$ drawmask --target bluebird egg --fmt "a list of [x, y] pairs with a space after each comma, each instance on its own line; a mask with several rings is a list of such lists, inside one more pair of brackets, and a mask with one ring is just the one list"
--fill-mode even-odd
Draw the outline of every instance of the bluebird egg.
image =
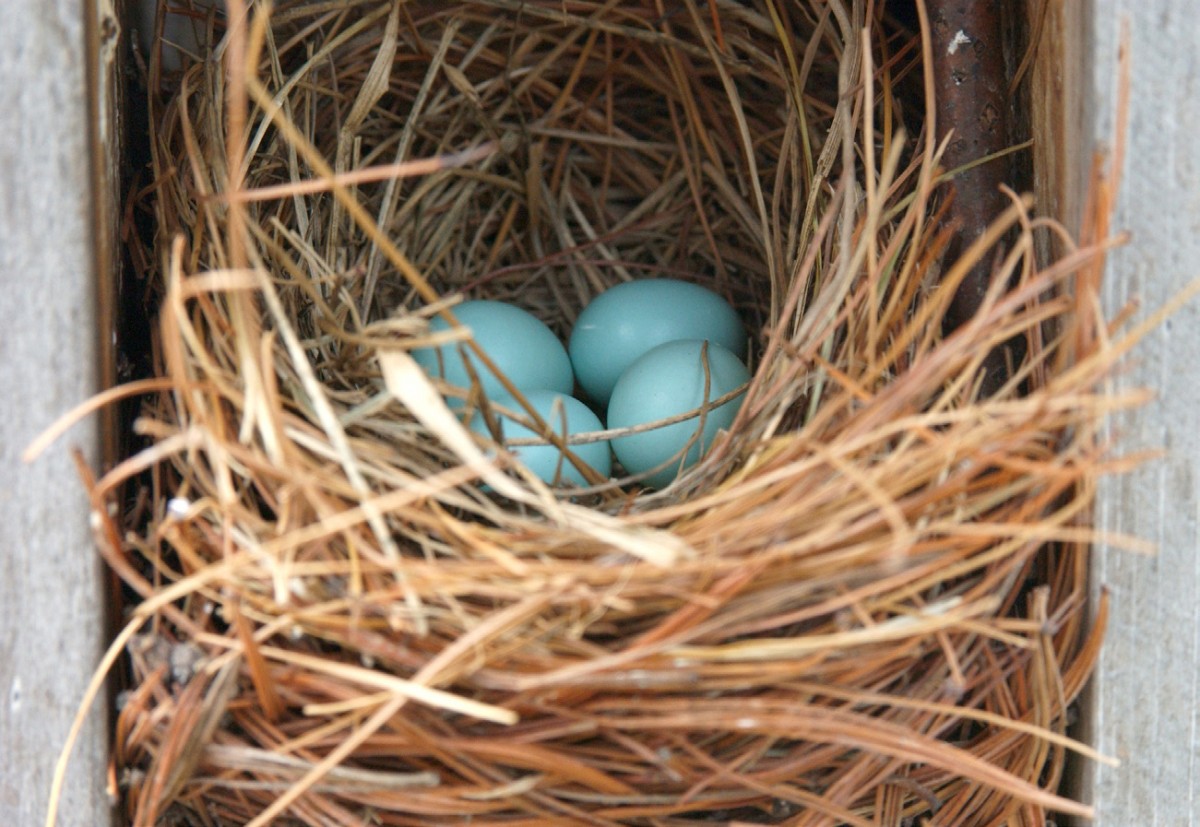
[[[574, 388], [573, 372], [566, 350], [550, 328], [528, 311], [507, 303], [488, 300], [471, 300], [451, 308], [457, 319], [470, 330], [474, 341], [520, 391], [549, 390], [569, 394]], [[453, 342], [437, 347], [417, 349], [412, 355], [427, 373], [464, 390], [471, 385], [467, 362], [478, 379], [484, 393], [490, 398], [507, 395], [500, 381], [474, 354], [466, 343]], [[430, 322], [430, 332], [446, 331], [451, 326], [439, 316]], [[458, 406], [463, 403], [451, 396], [450, 405]]]
[[746, 358], [747, 342], [746, 331], [736, 311], [719, 295], [699, 285], [673, 279], [650, 279], [622, 283], [607, 290], [592, 300], [580, 314], [571, 333], [568, 348], [576, 378], [588, 397], [601, 406], [606, 405], [619, 376], [638, 358], [658, 345], [675, 340], [690, 339], [708, 340], [722, 346], [741, 359]]
[[[576, 486], [585, 486], [590, 484], [569, 459], [554, 445], [510, 445], [509, 440], [540, 437], [537, 432], [497, 409], [503, 407], [526, 418], [520, 405], [512, 398], [501, 398], [493, 411], [497, 413], [502, 440], [510, 451], [539, 478], [551, 485], [564, 483]], [[523, 394], [530, 405], [546, 423], [553, 432], [569, 440], [572, 436], [604, 430], [600, 420], [583, 402], [565, 394], [548, 390], [533, 390]], [[605, 479], [611, 474], [610, 443], [606, 440], [573, 444], [569, 446], [572, 453]], [[491, 436], [482, 413], [477, 413], [470, 423], [470, 428], [477, 433]]]
[[[704, 364], [705, 342], [692, 339], [663, 343], [640, 357], [621, 374], [613, 389], [607, 411], [607, 424], [611, 430], [647, 424], [695, 410], [735, 390], [749, 381], [750, 372], [736, 354], [717, 342], [707, 342], [708, 392], [705, 396], [706, 372]], [[704, 412], [702, 432], [700, 416], [613, 439], [612, 446], [617, 458], [629, 473], [643, 476], [646, 484], [655, 488], [665, 487], [683, 470], [699, 461], [719, 430], [730, 428], [745, 395], [740, 394], [719, 407]]]

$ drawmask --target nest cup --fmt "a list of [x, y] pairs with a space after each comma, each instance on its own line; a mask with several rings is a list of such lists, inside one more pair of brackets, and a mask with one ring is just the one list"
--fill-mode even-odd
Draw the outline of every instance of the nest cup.
[[[789, 98], [777, 64], [762, 53], [732, 55], [716, 68], [694, 14], [682, 9], [655, 27], [656, 14], [643, 7], [615, 10], [593, 26], [545, 7], [526, 7], [504, 14], [486, 4], [462, 6], [415, 21], [422, 51], [399, 59], [391, 73], [394, 92], [385, 93], [361, 131], [361, 162], [442, 156], [489, 144], [496, 152], [475, 164], [386, 187], [367, 202], [379, 206], [380, 225], [439, 293], [506, 300], [532, 310], [565, 339], [580, 309], [598, 293], [618, 282], [644, 277], [668, 277], [700, 282], [722, 294], [744, 313], [754, 329], [763, 329], [772, 286], [765, 243], [747, 184], [752, 175], [773, 177], [778, 171]], [[383, 316], [420, 305], [403, 276], [380, 263], [362, 279], [360, 303]], [[751, 159], [737, 133], [740, 126], [756, 136]], [[739, 124], [723, 81], [746, 103], [736, 110], [746, 123]], [[770, 47], [761, 35], [738, 44], [745, 50]], [[347, 226], [345, 234], [362, 244], [361, 232]]]
[[[120, 715], [116, 763], [126, 769], [130, 820], [147, 825], [169, 814], [221, 824], [305, 823], [686, 824], [709, 821], [791, 824], [893, 824], [937, 813], [944, 823], [984, 824], [1087, 809], [1054, 794], [1068, 747], [1063, 724], [1099, 645], [1084, 632], [1086, 505], [1101, 457], [1094, 439], [1104, 405], [1093, 390], [1112, 360], [1097, 346], [1086, 278], [1074, 299], [1058, 289], [1088, 261], [1041, 268], [1033, 257], [1035, 229], [1020, 198], [995, 229], [1021, 238], [999, 265], [1014, 289], [991, 296], [976, 322], [945, 338], [938, 323], [965, 268], [991, 252], [988, 239], [937, 269], [945, 239], [933, 218], [937, 158], [895, 92], [919, 68], [919, 38], [855, 3], [472, 3], [289, 3], [233, 20], [194, 11], [216, 35], [215, 48], [152, 103], [155, 239], [144, 260], [161, 262], [160, 368], [171, 388], [148, 403], [137, 426], [153, 445], [94, 494], [145, 468], [152, 491], [109, 556], [143, 605], [128, 631], [134, 683]], [[506, 300], [531, 310], [564, 338], [580, 308], [611, 284], [644, 277], [686, 278], [727, 297], [753, 332], [755, 375], [734, 428], [698, 466], [656, 495], [610, 486], [585, 503], [499, 469], [403, 355], [429, 343], [428, 320], [462, 296]], [[988, 400], [977, 397], [980, 354], [1016, 336], [1028, 344], [1012, 380]]]

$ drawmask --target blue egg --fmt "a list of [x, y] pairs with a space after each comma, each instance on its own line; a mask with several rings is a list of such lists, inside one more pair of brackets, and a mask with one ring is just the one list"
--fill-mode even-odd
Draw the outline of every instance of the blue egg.
[[706, 340], [719, 344], [743, 360], [747, 353], [747, 335], [741, 320], [735, 310], [717, 294], [696, 284], [671, 279], [651, 279], [623, 283], [613, 287], [596, 297], [580, 314], [571, 333], [568, 348], [576, 379], [589, 397], [602, 406], [607, 403], [618, 378], [638, 358], [658, 345], [675, 340], [692, 339]]
[[[585, 404], [568, 395], [549, 390], [533, 390], [523, 394], [530, 405], [555, 433], [568, 437], [604, 430], [600, 420]], [[590, 484], [579, 470], [553, 444], [506, 446], [536, 475], [548, 484], [568, 484], [576, 486], [586, 486]], [[611, 456], [609, 440], [572, 444], [570, 451], [605, 479], [611, 475]], [[538, 433], [508, 416], [501, 415], [498, 420], [504, 440], [539, 437]], [[482, 413], [477, 413], [470, 422], [470, 429], [481, 434], [491, 436]], [[510, 397], [498, 400], [498, 404], [519, 414], [524, 413], [520, 405]]]
[[[527, 311], [508, 303], [486, 300], [471, 300], [451, 308], [457, 319], [470, 329], [474, 341], [521, 392], [543, 389], [570, 394], [575, 384], [569, 358], [562, 344], [548, 326]], [[469, 362], [488, 398], [507, 394], [498, 378], [484, 366], [465, 343], [451, 343], [434, 348], [423, 348], [413, 352], [414, 359], [432, 376], [438, 377], [459, 388], [467, 389], [471, 384], [466, 362]], [[430, 332], [446, 331], [451, 326], [439, 316], [430, 322]], [[461, 406], [462, 400], [449, 398], [451, 406]]]
[[[610, 430], [642, 425], [686, 413], [735, 390], [750, 380], [750, 373], [742, 361], [730, 350], [715, 342], [707, 342], [709, 389], [705, 398], [705, 370], [702, 355], [705, 342], [693, 339], [669, 342], [654, 348], [635, 361], [616, 381], [608, 406], [607, 423]], [[740, 394], [719, 407], [705, 412], [702, 433], [700, 416], [612, 440], [613, 452], [628, 472], [635, 475], [649, 474], [643, 480], [653, 488], [664, 488], [683, 470], [699, 461], [719, 430], [730, 428], [745, 396]]]

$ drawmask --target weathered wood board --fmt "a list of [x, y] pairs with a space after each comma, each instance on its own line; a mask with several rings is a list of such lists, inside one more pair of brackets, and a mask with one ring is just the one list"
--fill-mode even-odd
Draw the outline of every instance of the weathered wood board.
[[[1200, 462], [1200, 302], [1192, 301], [1144, 343], [1115, 382], [1116, 387], [1149, 387], [1158, 395], [1150, 406], [1115, 420], [1111, 433], [1124, 451], [1164, 448], [1168, 455], [1129, 476], [1107, 480], [1099, 495], [1097, 521], [1101, 528], [1143, 537], [1157, 543], [1158, 553], [1150, 558], [1103, 545], [1095, 551], [1094, 587], [1111, 589], [1112, 613], [1108, 638], [1084, 713], [1092, 742], [1102, 751], [1122, 760], [1119, 768], [1094, 767], [1088, 771], [1087, 790], [1098, 811], [1097, 827], [1193, 827], [1200, 824], [1200, 539], [1196, 477]], [[1115, 133], [1119, 45], [1123, 23], [1128, 22], [1132, 92], [1127, 133], [1127, 155], [1114, 227], [1131, 231], [1132, 243], [1109, 258], [1104, 303], [1111, 314], [1131, 300], [1140, 303], [1142, 315], [1162, 306], [1200, 274], [1200, 23], [1193, 0], [1099, 0], [1087, 4], [1084, 36], [1091, 65], [1081, 80], [1085, 130], [1102, 143]]]
[[[4, 0], [0, 36], [0, 251], [0, 388], [4, 409], [0, 421], [0, 825], [31, 827], [43, 823], [56, 758], [103, 647], [102, 574], [88, 528], [88, 506], [69, 455], [71, 446], [82, 447], [94, 463], [97, 455], [96, 422], [77, 429], [34, 465], [22, 465], [19, 455], [32, 438], [55, 418], [96, 391], [99, 376], [96, 262], [97, 238], [90, 153], [85, 3], [81, 0]], [[97, 709], [82, 737], [66, 781], [59, 824], [92, 827], [108, 823], [110, 807], [105, 795], [105, 714]]]

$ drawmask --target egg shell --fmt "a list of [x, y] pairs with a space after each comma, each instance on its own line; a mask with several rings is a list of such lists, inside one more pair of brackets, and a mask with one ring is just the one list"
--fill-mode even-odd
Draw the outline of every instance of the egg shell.
[[[565, 412], [567, 438], [576, 435], [603, 430], [602, 422], [584, 403], [570, 396], [555, 391], [534, 390], [523, 394], [530, 405], [556, 434], [564, 434], [563, 416]], [[585, 486], [590, 484], [576, 467], [553, 445], [532, 445], [506, 446], [536, 475], [549, 485], [562, 482], [577, 486]], [[611, 475], [611, 449], [607, 440], [570, 445], [571, 452], [605, 478]], [[503, 439], [507, 440], [540, 436], [536, 431], [499, 412], [498, 408], [492, 407], [498, 416]], [[470, 428], [480, 434], [491, 436], [482, 413], [477, 413], [470, 422]], [[524, 415], [523, 409], [513, 398], [498, 399], [498, 405]]]
[[[469, 328], [475, 341], [521, 392], [544, 389], [570, 394], [575, 384], [569, 358], [563, 345], [546, 324], [522, 308], [503, 302], [488, 300], [470, 300], [455, 306], [451, 311], [461, 323]], [[490, 398], [508, 395], [499, 379], [473, 354], [465, 343], [453, 342], [434, 348], [423, 348], [413, 352], [413, 357], [431, 376], [440, 377], [450, 384], [465, 389], [470, 387], [470, 377], [463, 356], [469, 361], [486, 395]], [[430, 322], [431, 332], [448, 330], [451, 325], [439, 316]], [[447, 400], [454, 407], [462, 406], [462, 400], [452, 397]]]
[[[626, 428], [676, 416], [701, 407], [703, 402], [715, 400], [748, 382], [751, 375], [744, 363], [730, 350], [714, 342], [708, 342], [709, 394], [705, 399], [705, 372], [702, 354], [705, 343], [699, 340], [679, 340], [659, 345], [635, 361], [617, 380], [608, 406], [607, 423], [610, 429]], [[635, 475], [648, 474], [643, 481], [653, 488], [664, 488], [684, 469], [696, 463], [711, 444], [718, 430], [730, 428], [745, 396], [740, 394], [718, 408], [705, 412], [703, 433], [696, 439], [701, 420], [699, 416], [639, 433], [613, 438], [613, 452], [628, 472]], [[682, 451], [691, 442], [685, 456]]]
[[579, 315], [569, 339], [568, 348], [576, 378], [586, 395], [601, 406], [606, 405], [619, 376], [638, 358], [658, 345], [675, 340], [695, 339], [708, 340], [721, 345], [743, 360], [746, 356], [747, 338], [744, 326], [736, 311], [719, 295], [697, 284], [671, 279], [649, 279], [622, 283], [607, 290], [591, 301]]

